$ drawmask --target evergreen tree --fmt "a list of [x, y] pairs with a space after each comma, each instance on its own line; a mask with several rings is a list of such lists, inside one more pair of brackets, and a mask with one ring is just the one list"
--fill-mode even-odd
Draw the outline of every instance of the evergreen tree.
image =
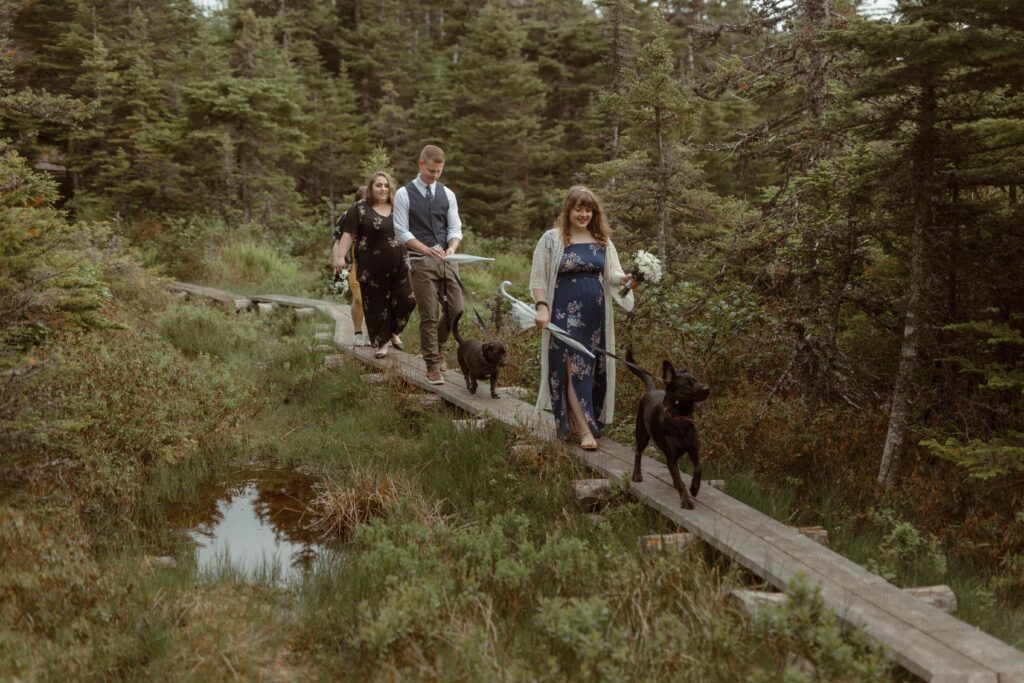
[[[729, 121], [739, 125], [710, 146], [718, 152], [727, 149], [744, 165], [739, 170], [761, 169], [762, 179], [774, 184], [762, 205], [761, 227], [770, 249], [765, 251], [768, 263], [762, 264], [785, 277], [773, 277], [772, 294], [786, 310], [794, 381], [808, 401], [811, 412], [836, 390], [837, 330], [828, 326], [833, 303], [822, 296], [823, 280], [834, 264], [825, 262], [826, 253], [843, 255], [836, 247], [849, 243], [842, 229], [849, 222], [822, 224], [819, 219], [829, 212], [818, 212], [812, 220], [804, 220], [805, 191], [814, 192], [805, 180], [817, 163], [830, 158], [841, 136], [825, 124], [828, 111], [830, 60], [822, 40], [827, 30], [838, 28], [848, 19], [853, 9], [835, 0], [806, 0], [782, 4], [769, 1], [753, 3], [743, 21], [722, 25], [711, 34], [715, 41], [740, 31], [764, 37], [759, 50], [731, 55], [699, 78], [696, 89], [699, 94], [727, 102], [738, 102], [726, 109]], [[692, 11], [677, 11], [680, 22], [692, 27], [699, 17], [691, 3], [676, 3]], [[721, 121], [711, 121], [711, 130], [722, 131]], [[706, 110], [719, 114], [721, 105], [717, 102]], [[760, 108], [760, 115], [752, 118], [752, 107]], [[844, 271], [846, 267], [835, 263], [835, 271]], [[712, 164], [719, 176], [720, 162]], [[735, 180], [725, 186], [735, 191]], [[698, 37], [691, 29], [691, 39]]]
[[318, 88], [310, 90], [313, 124], [310, 131], [310, 138], [314, 146], [308, 155], [308, 163], [302, 173], [304, 180], [303, 189], [309, 200], [327, 202], [331, 226], [338, 215], [339, 208], [346, 205], [353, 189], [364, 180], [356, 170], [355, 161], [365, 155], [369, 147], [370, 137], [368, 127], [356, 109], [355, 95], [346, 75], [342, 74], [336, 77], [324, 75]]
[[[104, 300], [104, 286], [90, 260], [82, 257], [88, 239], [77, 226], [68, 226], [63, 214], [53, 206], [58, 197], [54, 184], [44, 173], [34, 172], [6, 136], [0, 136], [0, 302], [0, 368], [7, 370], [21, 362], [25, 354], [59, 328], [77, 324], [92, 324], [102, 321], [97, 312]], [[15, 86], [10, 53], [0, 51], [0, 120], [5, 127], [11, 116], [64, 125], [75, 125], [85, 119], [81, 104], [63, 96], [58, 97]], [[14, 389], [16, 374], [0, 385], [0, 431], [6, 432], [12, 426], [7, 420], [6, 409], [11, 406], [9, 390]], [[5, 17], [0, 17], [0, 47], [7, 42], [10, 28]]]
[[620, 157], [621, 114], [623, 79], [624, 71], [633, 51], [635, 29], [633, 22], [637, 13], [633, 0], [597, 0], [596, 6], [601, 9], [603, 16], [603, 27], [608, 45], [607, 66], [610, 72], [610, 80], [606, 96], [602, 102], [610, 120], [610, 159], [615, 160]]
[[529, 221], [542, 220], [548, 213], [544, 197], [539, 193], [547, 189], [553, 139], [558, 131], [542, 130], [541, 117], [545, 105], [543, 84], [537, 75], [535, 65], [525, 60], [522, 50], [526, 37], [513, 15], [499, 3], [489, 3], [469, 25], [456, 72], [456, 122], [450, 147], [450, 177], [459, 194], [460, 207], [467, 219], [481, 231], [489, 234], [524, 235]]
[[[456, 69], [444, 58], [433, 60], [425, 74], [425, 78], [411, 114], [411, 122], [414, 138], [409, 160], [414, 161], [422, 147], [428, 144], [452, 140], [455, 129], [456, 88], [452, 87]], [[410, 173], [416, 172], [409, 168]]]
[[395, 178], [395, 171], [391, 159], [386, 149], [379, 145], [371, 151], [361, 163], [359, 167], [359, 176], [361, 179], [361, 185], [367, 183], [370, 179], [371, 175], [379, 171], [383, 171]]
[[207, 205], [218, 209], [229, 219], [258, 222], [273, 229], [294, 226], [304, 213], [295, 178], [309, 151], [310, 107], [308, 93], [294, 67], [285, 60], [257, 17], [250, 10], [241, 14], [230, 54], [218, 72], [208, 73], [203, 81], [186, 87], [184, 94], [188, 119], [186, 142], [192, 151], [191, 164], [200, 178]]
[[537, 73], [545, 85], [546, 99], [542, 126], [547, 129], [560, 129], [561, 137], [556, 143], [558, 151], [553, 173], [558, 184], [567, 186], [573, 174], [578, 174], [585, 165], [605, 157], [604, 148], [607, 136], [602, 113], [597, 106], [600, 94], [609, 84], [607, 68], [610, 46], [602, 31], [602, 23], [594, 9], [584, 3], [561, 0], [532, 0], [517, 6], [516, 13], [527, 35], [523, 48], [526, 59], [537, 64]]
[[165, 81], [161, 72], [164, 62], [154, 48], [155, 43], [147, 13], [139, 7], [132, 14], [128, 35], [119, 47], [120, 67], [115, 75], [109, 100], [100, 106], [107, 120], [106, 125], [94, 128], [103, 132], [102, 144], [88, 146], [88, 153], [100, 160], [90, 180], [89, 200], [95, 202], [100, 187], [105, 201], [110, 204], [112, 213], [138, 217], [144, 212], [162, 213], [176, 211], [188, 197], [186, 178], [176, 158], [182, 123], [181, 115], [169, 106], [167, 93], [175, 88]]
[[[930, 0], [900, 5], [897, 23], [858, 22], [835, 37], [835, 45], [852, 51], [858, 78], [850, 97], [853, 122], [863, 139], [884, 141], [892, 151], [892, 163], [878, 192], [892, 197], [892, 225], [900, 242], [907, 273], [903, 333], [887, 434], [878, 477], [880, 484], [892, 483], [907, 438], [918, 389], [920, 360], [930, 327], [942, 319], [935, 284], [944, 252], [954, 253], [959, 262], [965, 257], [960, 228], [965, 215], [964, 184], [972, 185], [977, 198], [985, 187], [1021, 184], [1021, 166], [1012, 169], [993, 159], [986, 144], [958, 145], [966, 135], [976, 142], [990, 138], [993, 128], [1002, 129], [998, 144], [1003, 154], [1019, 155], [1024, 143], [1018, 94], [1024, 86], [1024, 58], [1018, 48], [1023, 30], [1012, 7], [1003, 3], [984, 3], [971, 7], [949, 0]], [[989, 202], [988, 213], [998, 216], [1000, 202]], [[946, 272], [953, 277], [962, 270], [959, 266]], [[975, 201], [974, 211], [987, 208]], [[873, 101], [874, 106], [852, 104]], [[980, 214], [972, 221], [979, 226]]]
[[591, 172], [598, 181], [616, 180], [606, 190], [617, 224], [629, 228], [633, 242], [648, 249], [653, 244], [666, 271], [679, 259], [695, 260], [703, 242], [721, 228], [743, 219], [745, 213], [734, 204], [723, 200], [710, 190], [699, 167], [694, 161], [695, 151], [685, 143], [692, 128], [697, 102], [685, 88], [676, 73], [676, 61], [666, 39], [667, 26], [662, 23], [654, 38], [645, 45], [624, 75], [621, 116], [624, 127], [621, 158], [592, 166]]

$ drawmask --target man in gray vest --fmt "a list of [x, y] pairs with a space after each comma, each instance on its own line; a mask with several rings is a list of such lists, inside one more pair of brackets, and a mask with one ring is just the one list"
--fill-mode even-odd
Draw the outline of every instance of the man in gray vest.
[[420, 318], [420, 346], [427, 369], [426, 380], [432, 384], [444, 384], [443, 374], [448, 368], [441, 350], [450, 333], [450, 323], [462, 309], [462, 295], [456, 264], [446, 262], [447, 257], [456, 252], [462, 238], [462, 227], [455, 194], [438, 181], [445, 163], [444, 151], [436, 145], [426, 145], [420, 153], [418, 176], [395, 193], [393, 219], [396, 238], [410, 251], [411, 282]]

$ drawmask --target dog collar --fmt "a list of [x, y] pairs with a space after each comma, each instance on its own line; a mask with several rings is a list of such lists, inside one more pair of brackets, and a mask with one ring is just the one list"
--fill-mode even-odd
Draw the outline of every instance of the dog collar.
[[666, 409], [665, 413], [670, 417], [675, 420], [684, 421], [692, 421], [692, 416], [676, 414], [671, 411]]

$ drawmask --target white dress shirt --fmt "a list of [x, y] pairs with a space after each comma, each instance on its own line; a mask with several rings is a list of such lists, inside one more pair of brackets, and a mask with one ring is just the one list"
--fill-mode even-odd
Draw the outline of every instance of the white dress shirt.
[[[407, 192], [407, 187], [404, 185], [396, 191], [393, 209], [393, 223], [396, 238], [403, 244], [415, 238], [409, 228], [409, 198]], [[447, 241], [458, 238], [461, 242], [463, 235], [456, 196], [448, 187], [444, 186], [445, 193], [448, 201], [447, 222]], [[412, 182], [425, 198], [428, 185], [417, 175]], [[435, 195], [437, 183], [430, 184], [431, 193]], [[447, 248], [447, 243], [439, 246]]]

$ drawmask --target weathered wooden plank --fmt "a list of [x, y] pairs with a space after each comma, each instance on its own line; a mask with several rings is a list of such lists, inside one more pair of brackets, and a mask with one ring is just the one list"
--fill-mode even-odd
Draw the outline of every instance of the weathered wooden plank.
[[527, 389], [523, 387], [504, 387], [499, 389], [499, 393], [503, 393], [506, 395], [519, 400], [525, 400], [529, 393]]
[[805, 526], [801, 527], [796, 527], [797, 532], [821, 545], [825, 546], [829, 546], [829, 537], [828, 532], [824, 527], [818, 526]]
[[641, 536], [638, 540], [638, 544], [641, 550], [652, 552], [683, 549], [698, 541], [697, 537], [685, 532], [672, 534], [657, 534]]
[[[901, 589], [907, 594], [947, 613], [953, 613], [956, 609], [956, 598], [951, 588], [943, 585], [925, 587], [907, 588]], [[775, 605], [784, 603], [786, 599], [785, 593], [736, 589], [730, 592], [731, 597], [741, 605], [747, 613], [753, 616], [762, 608], [767, 605]]]
[[327, 307], [331, 307], [344, 308], [341, 304], [322, 300], [284, 295], [268, 294], [249, 295], [249, 298], [257, 302], [270, 303], [294, 308], [301, 307], [308, 307], [320, 309]]
[[410, 393], [405, 395], [409, 402], [424, 408], [430, 408], [440, 406], [444, 401], [439, 396], [432, 394], [414, 393]]
[[244, 310], [252, 307], [253, 303], [252, 299], [218, 289], [180, 282], [174, 282], [167, 286], [170, 291], [212, 300], [225, 305], [230, 309], [236, 311]]
[[[842, 620], [862, 628], [887, 646], [901, 665], [926, 680], [1017, 680], [1024, 675], [1024, 654], [974, 628], [964, 635], [972, 644], [937, 636], [937, 630], [955, 625], [967, 626], [943, 612], [918, 601], [852, 562], [756, 511], [741, 504], [714, 490], [702, 491], [694, 511], [681, 511], [672, 490], [664, 501], [654, 492], [644, 490], [647, 481], [633, 487], [640, 495], [670, 518], [781, 589], [800, 574], [821, 587], [823, 598]], [[656, 472], [644, 473], [660, 480], [662, 488], [671, 486], [665, 468], [655, 463]]]
[[512, 460], [529, 467], [536, 468], [543, 466], [544, 462], [544, 456], [540, 446], [526, 443], [521, 443], [512, 445], [509, 452]]
[[337, 354], [324, 356], [324, 364], [326, 369], [335, 369], [344, 366], [346, 361], [345, 355]]
[[570, 483], [577, 503], [585, 510], [594, 511], [609, 503], [613, 497], [613, 493], [609, 479], [588, 479], [584, 480], [575, 480]]
[[483, 429], [487, 427], [488, 421], [487, 419], [453, 419], [452, 422], [453, 427], [458, 431], [470, 431]]
[[957, 607], [957, 599], [953, 590], [947, 585], [904, 588], [903, 591], [916, 598], [924, 601], [928, 604], [949, 614], [955, 614]]

